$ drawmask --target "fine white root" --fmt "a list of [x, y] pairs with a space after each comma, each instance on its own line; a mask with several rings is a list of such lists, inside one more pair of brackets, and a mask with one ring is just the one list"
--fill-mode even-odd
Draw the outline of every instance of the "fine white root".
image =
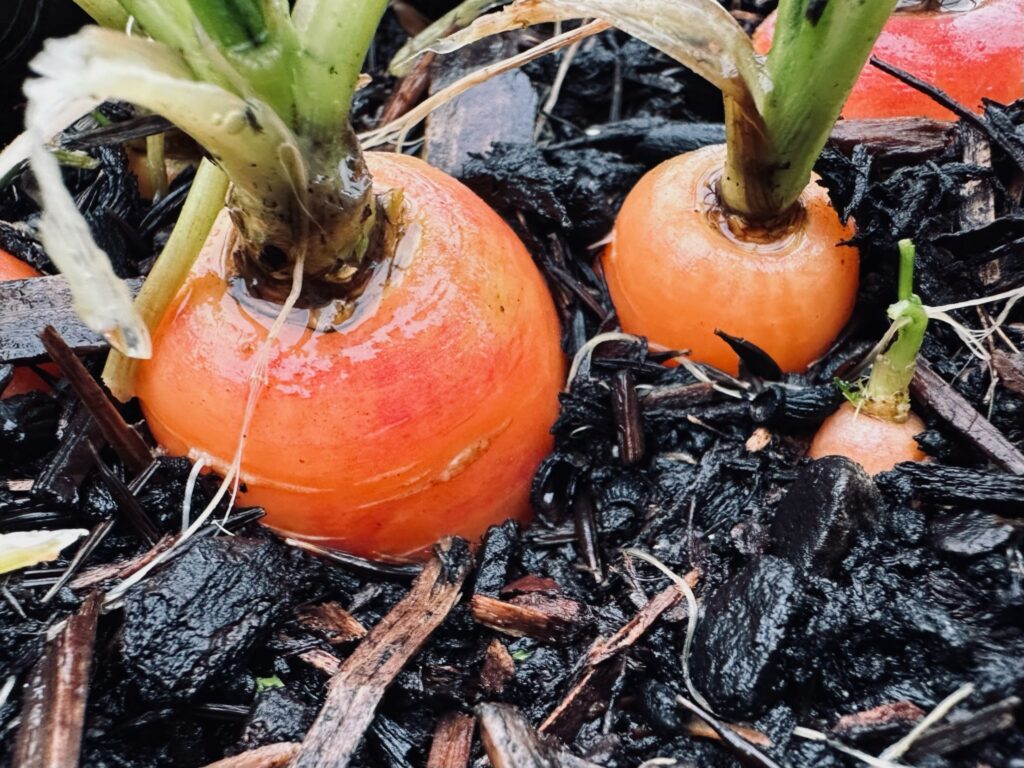
[[689, 661], [698, 621], [698, 614], [699, 610], [696, 598], [689, 584], [680, 576], [667, 567], [664, 563], [652, 555], [641, 550], [633, 548], [623, 549], [623, 555], [640, 559], [655, 567], [676, 584], [686, 597], [688, 607], [687, 628], [681, 660], [682, 672], [685, 686], [693, 699], [702, 707], [710, 713], [714, 713], [714, 709], [696, 688], [691, 679], [689, 668]]
[[569, 391], [578, 375], [589, 376], [592, 357], [597, 347], [605, 343], [614, 341], [633, 342], [642, 341], [640, 337], [622, 332], [606, 332], [595, 336], [586, 342], [577, 352], [574, 357], [566, 380], [565, 391]]
[[925, 733], [929, 728], [946, 716], [957, 704], [971, 695], [975, 690], [973, 684], [968, 683], [962, 686], [944, 699], [927, 715], [918, 722], [908, 734], [884, 750], [879, 757], [883, 760], [896, 760], [902, 757], [908, 751], [921, 735]]
[[813, 729], [798, 726], [793, 729], [793, 735], [806, 740], [824, 743], [836, 750], [857, 759], [874, 768], [907, 768], [906, 764], [878, 758], [860, 750], [846, 745], [830, 737], [826, 734]]

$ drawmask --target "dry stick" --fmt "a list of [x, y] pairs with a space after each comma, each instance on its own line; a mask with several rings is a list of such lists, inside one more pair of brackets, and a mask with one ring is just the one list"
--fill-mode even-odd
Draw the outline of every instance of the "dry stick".
[[83, 604], [77, 613], [69, 618], [64, 627], [49, 645], [30, 676], [23, 704], [14, 761], [20, 768], [72, 768], [78, 765], [97, 622], [102, 597], [95, 592]]
[[911, 385], [911, 393], [970, 442], [994, 463], [1004, 469], [1018, 475], [1024, 474], [1024, 455], [993, 425], [974, 409], [972, 405], [920, 358]]
[[[994, 193], [990, 179], [971, 179], [965, 183], [962, 192], [962, 201], [960, 209], [960, 222], [963, 229], [974, 229], [993, 222], [996, 218]], [[986, 138], [977, 130], [965, 124], [960, 132], [963, 146], [963, 159], [965, 163], [985, 167], [991, 167], [991, 147]], [[982, 283], [987, 286], [996, 283], [1000, 278], [1000, 270], [998, 260], [981, 265], [980, 272]]]
[[285, 768], [298, 753], [301, 744], [289, 742], [282, 742], [261, 747], [251, 750], [208, 764], [205, 768]]
[[93, 416], [104, 438], [117, 453], [133, 473], [141, 473], [149, 466], [153, 459], [150, 451], [139, 434], [127, 424], [117, 409], [72, 350], [52, 326], [48, 326], [40, 335], [40, 340], [53, 361], [57, 364], [81, 400]]
[[480, 725], [481, 740], [493, 768], [599, 768], [595, 764], [578, 758], [543, 740], [514, 707], [502, 704], [482, 704], [477, 709]]
[[457, 712], [452, 712], [443, 716], [436, 726], [430, 752], [427, 763], [427, 768], [467, 768], [471, 755], [473, 733], [476, 721], [473, 716]]
[[387, 687], [445, 618], [461, 596], [462, 585], [471, 567], [471, 556], [466, 542], [460, 539], [446, 539], [436, 546], [434, 556], [427, 564], [407, 595], [370, 631], [330, 682], [326, 699], [297, 756], [292, 764], [296, 768], [343, 768], [348, 765], [373, 718], [377, 706]]

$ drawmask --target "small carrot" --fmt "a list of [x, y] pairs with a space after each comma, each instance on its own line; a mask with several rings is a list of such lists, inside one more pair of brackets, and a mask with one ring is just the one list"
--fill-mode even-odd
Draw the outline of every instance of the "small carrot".
[[[1024, 96], [1024, 0], [917, 0], [902, 3], [885, 26], [874, 47], [873, 55], [936, 86], [970, 109], [981, 112], [983, 98], [1009, 103]], [[947, 120], [956, 116], [932, 99], [876, 68], [868, 66], [860, 76], [842, 112], [844, 118], [924, 117]], [[753, 34], [754, 46], [760, 54], [770, 50], [778, 16], [772, 12]]]
[[824, 421], [813, 439], [807, 456], [815, 459], [830, 455], [841, 455], [859, 463], [872, 475], [889, 470], [901, 462], [924, 461], [927, 457], [914, 440], [914, 436], [924, 431], [925, 426], [921, 419], [910, 410], [909, 386], [916, 369], [916, 360], [929, 321], [920, 299], [912, 290], [915, 250], [912, 241], [904, 240], [899, 242], [900, 262], [898, 301], [889, 307], [888, 312], [896, 338], [889, 347], [876, 358], [867, 382], [861, 386], [843, 388], [848, 401], [835, 413]]
[[[0, 398], [7, 398], [17, 395], [35, 391], [49, 391], [49, 386], [30, 367], [17, 367], [7, 385], [0, 394]], [[39, 276], [39, 272], [29, 265], [6, 251], [0, 250], [0, 281], [25, 279]]]

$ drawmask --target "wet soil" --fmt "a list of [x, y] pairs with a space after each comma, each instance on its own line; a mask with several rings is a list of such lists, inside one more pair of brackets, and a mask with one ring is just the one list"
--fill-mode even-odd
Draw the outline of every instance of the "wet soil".
[[[424, 765], [442, 737], [459, 744], [460, 713], [477, 714], [532, 756], [514, 765], [636, 766], [659, 757], [681, 766], [785, 765], [800, 768], [859, 765], [835, 744], [879, 755], [946, 697], [970, 682], [973, 691], [901, 758], [920, 768], [1024, 767], [1024, 733], [1016, 723], [1024, 690], [1024, 478], [1015, 464], [1024, 445], [1024, 361], [1024, 312], [1012, 309], [985, 345], [999, 366], [977, 359], [947, 325], [933, 323], [922, 354], [939, 382], [915, 387], [915, 407], [928, 424], [919, 441], [932, 460], [870, 478], [848, 460], [803, 458], [812, 431], [842, 400], [832, 380], [849, 372], [885, 330], [884, 309], [895, 293], [895, 241], [912, 236], [919, 246], [918, 291], [927, 305], [949, 304], [1024, 286], [1024, 105], [991, 105], [979, 126], [993, 149], [991, 164], [964, 160], [965, 126], [919, 149], [875, 139], [832, 142], [817, 167], [838, 209], [856, 220], [863, 261], [856, 318], [828, 355], [804, 375], [782, 375], [762, 354], [741, 345], [744, 375], [698, 380], [684, 368], [664, 368], [640, 338], [599, 345], [562, 396], [554, 450], [537, 472], [532, 494], [539, 518], [526, 532], [509, 523], [490, 530], [463, 588], [465, 596], [388, 687], [349, 764], [393, 768]], [[259, 510], [234, 511], [223, 526], [210, 525], [100, 618], [90, 647], [92, 672], [80, 765], [94, 767], [198, 766], [261, 746], [304, 739], [323, 703], [332, 674], [408, 592], [417, 571], [300, 551], [259, 527]], [[606, 234], [626, 190], [650, 167], [676, 153], [721, 140], [721, 104], [713, 89], [638, 42], [607, 32], [577, 51], [553, 112], [530, 143], [501, 144], [463, 164], [460, 177], [506, 217], [530, 246], [555, 295], [570, 359], [591, 337], [616, 325], [591, 245]], [[74, 526], [92, 531], [79, 555], [0, 578], [0, 683], [14, 686], [0, 704], [0, 765], [14, 765], [16, 736], [23, 727], [21, 686], [44, 652], [47, 636], [95, 590], [114, 586], [130, 564], [179, 530], [189, 464], [162, 458], [140, 480], [110, 448], [69, 386], [58, 382], [52, 391], [0, 400], [0, 532]], [[144, 275], [180, 209], [189, 174], [156, 206], [141, 199], [118, 142], [87, 146], [99, 168], [67, 172], [69, 185], [122, 278]], [[23, 177], [0, 193], [0, 245], [47, 272], [53, 271], [31, 231], [37, 213]], [[400, 27], [389, 15], [370, 60], [375, 81], [358, 96], [362, 127], [371, 126], [397, 84], [381, 70], [401, 40]], [[701, 610], [687, 658], [688, 606], [669, 579], [627, 549], [651, 554], [679, 576], [692, 573]], [[990, 190], [995, 214], [984, 221], [965, 211], [963, 189], [978, 181]], [[557, 55], [525, 68], [543, 98], [557, 74]], [[1004, 305], [951, 313], [968, 328], [987, 328]], [[468, 765], [484, 756], [479, 734], [466, 749], [432, 765]], [[771, 3], [732, 3], [745, 23], [753, 23]], [[124, 106], [106, 105], [103, 114], [116, 125], [133, 118]], [[215, 486], [201, 477], [191, 508], [201, 508]], [[704, 727], [687, 704], [715, 712]], [[122, 411], [131, 424], [142, 419], [131, 404]], [[95, 374], [103, 354], [83, 356]], [[536, 727], [558, 740], [533, 742]], [[740, 738], [717, 722], [744, 725]], [[72, 131], [96, 128], [88, 118]]]

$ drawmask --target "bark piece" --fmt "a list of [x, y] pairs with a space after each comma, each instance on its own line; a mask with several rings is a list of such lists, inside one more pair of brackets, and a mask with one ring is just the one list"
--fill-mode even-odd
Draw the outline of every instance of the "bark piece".
[[435, 728], [433, 740], [426, 768], [467, 768], [471, 755], [473, 733], [475, 728], [476, 720], [473, 716], [457, 712], [451, 712], [442, 717]]
[[102, 597], [98, 592], [86, 599], [77, 613], [69, 618], [65, 626], [54, 640], [50, 642], [29, 678], [23, 703], [14, 763], [22, 768], [73, 768], [78, 765], [89, 685], [96, 629]]
[[299, 611], [299, 620], [306, 628], [323, 635], [331, 645], [339, 645], [362, 638], [367, 634], [366, 628], [337, 602], [328, 602], [304, 608]]
[[512, 706], [500, 704], [482, 704], [477, 709], [480, 725], [481, 740], [493, 768], [599, 768], [594, 764], [576, 757], [544, 738], [528, 724], [521, 714]]
[[923, 361], [919, 360], [916, 373], [911, 384], [911, 394], [929, 408], [997, 465], [1015, 474], [1024, 474], [1024, 455], [990, 422], [974, 409], [972, 405]]
[[503, 642], [497, 639], [493, 639], [485, 652], [485, 660], [480, 673], [479, 680], [481, 691], [488, 695], [497, 695], [503, 692], [506, 685], [515, 675], [515, 663]]
[[205, 768], [285, 768], [298, 752], [300, 744], [284, 742], [261, 747], [208, 764]]
[[449, 539], [440, 544], [407, 595], [364, 638], [331, 681], [325, 702], [293, 763], [294, 768], [342, 768], [348, 765], [373, 719], [376, 708], [387, 687], [443, 621], [459, 599], [463, 583], [471, 567], [471, 557], [467, 543], [460, 539]]
[[[44, 361], [47, 357], [47, 351], [38, 336], [48, 325], [54, 327], [72, 350], [79, 354], [105, 349], [109, 346], [104, 339], [84, 325], [74, 310], [70, 289], [64, 275], [58, 275], [0, 282], [0, 361], [19, 364]], [[142, 279], [134, 279], [125, 281], [133, 295], [140, 290]]]
[[546, 595], [542, 593], [528, 593], [507, 602], [483, 595], [474, 595], [470, 605], [473, 618], [480, 624], [513, 637], [529, 637], [545, 642], [559, 642], [567, 640], [579, 632], [586, 624], [586, 613], [582, 605], [568, 598]]

